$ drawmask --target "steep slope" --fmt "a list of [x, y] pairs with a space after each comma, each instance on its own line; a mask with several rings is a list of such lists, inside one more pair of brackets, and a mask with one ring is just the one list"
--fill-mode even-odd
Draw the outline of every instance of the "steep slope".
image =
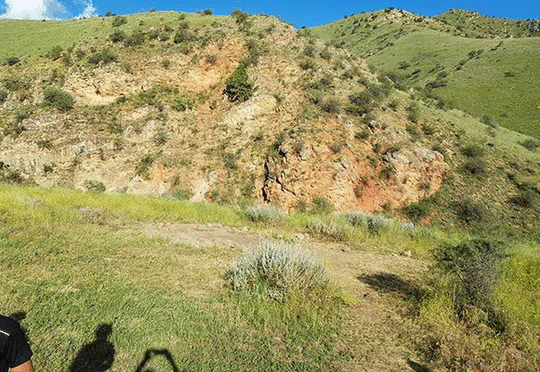
[[423, 17], [401, 11], [388, 10], [357, 15], [334, 23], [312, 29], [314, 34], [333, 44], [346, 47], [356, 54], [364, 58], [379, 71], [389, 74], [394, 80], [423, 91], [438, 101], [439, 105], [454, 106], [479, 118], [486, 115], [507, 128], [540, 138], [540, 123], [538, 113], [538, 100], [534, 98], [534, 88], [539, 82], [535, 70], [539, 59], [540, 41], [537, 37], [538, 21], [513, 21], [484, 17], [472, 12], [454, 10], [433, 18]]
[[[103, 36], [87, 39], [67, 49], [56, 48], [42, 57], [23, 58], [0, 68], [3, 98], [0, 120], [3, 137], [0, 145], [1, 177], [7, 181], [27, 180], [38, 184], [186, 198], [197, 201], [277, 203], [287, 210], [327, 205], [338, 211], [391, 211], [429, 198], [430, 207], [411, 214], [416, 219], [471, 222], [462, 216], [462, 202], [476, 209], [476, 204], [493, 206], [495, 222], [489, 213], [479, 217], [487, 224], [527, 224], [536, 222], [536, 176], [539, 156], [517, 144], [529, 139], [482, 123], [457, 111], [447, 112], [426, 106], [417, 95], [395, 89], [404, 87], [383, 75], [376, 76], [367, 69], [366, 63], [344, 50], [331, 47], [269, 16], [254, 17], [238, 11], [231, 17], [161, 13], [142, 14], [100, 21]], [[508, 200], [525, 186], [532, 189], [531, 207], [518, 208]], [[479, 148], [472, 159], [467, 149], [473, 144]], [[528, 222], [514, 221], [516, 214], [523, 214]]]

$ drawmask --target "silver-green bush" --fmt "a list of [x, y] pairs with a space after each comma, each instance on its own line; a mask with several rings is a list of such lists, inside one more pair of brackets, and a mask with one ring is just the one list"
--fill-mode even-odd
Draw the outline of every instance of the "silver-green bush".
[[234, 262], [227, 274], [227, 281], [235, 291], [247, 291], [258, 293], [262, 290], [267, 298], [282, 301], [286, 299], [288, 293], [292, 291], [307, 292], [326, 285], [327, 279], [324, 267], [315, 261], [310, 252], [286, 245], [268, 242], [263, 242], [257, 249], [246, 252]]
[[273, 206], [250, 206], [245, 209], [245, 213], [248, 219], [254, 222], [279, 222], [285, 218], [286, 214], [283, 210], [277, 207]]

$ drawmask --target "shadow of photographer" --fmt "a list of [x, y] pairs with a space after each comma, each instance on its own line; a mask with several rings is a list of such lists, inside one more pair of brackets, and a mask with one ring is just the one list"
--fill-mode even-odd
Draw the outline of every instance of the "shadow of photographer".
[[102, 324], [95, 330], [95, 340], [89, 344], [85, 345], [79, 352], [76, 357], [70, 365], [69, 372], [104, 372], [111, 368], [114, 361], [115, 351], [114, 345], [109, 339], [112, 333], [112, 324]]

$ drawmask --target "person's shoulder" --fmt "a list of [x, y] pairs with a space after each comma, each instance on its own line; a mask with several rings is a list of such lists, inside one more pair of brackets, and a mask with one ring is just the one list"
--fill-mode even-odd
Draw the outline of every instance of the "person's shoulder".
[[0, 330], [8, 334], [8, 335], [12, 332], [17, 330], [21, 328], [20, 327], [18, 323], [14, 320], [8, 317], [0, 315]]

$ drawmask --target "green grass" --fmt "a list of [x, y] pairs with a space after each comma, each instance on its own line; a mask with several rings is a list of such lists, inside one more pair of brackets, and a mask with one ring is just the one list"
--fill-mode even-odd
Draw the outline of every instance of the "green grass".
[[[44, 189], [31, 186], [0, 185], [0, 314], [26, 313], [23, 324], [31, 340], [37, 367], [44, 371], [67, 371], [85, 345], [97, 342], [94, 334], [103, 324], [112, 326], [111, 342], [115, 352], [113, 371], [135, 370], [149, 350], [162, 350], [153, 354], [146, 367], [156, 371], [171, 371], [167, 356], [169, 352], [178, 369], [194, 371], [267, 370], [301, 371], [338, 370], [337, 365], [351, 357], [343, 347], [349, 340], [341, 339], [346, 295], [331, 284], [328, 291], [310, 293], [306, 296], [293, 291], [284, 302], [266, 300], [263, 292], [231, 292], [225, 285], [225, 275], [231, 264], [241, 254], [240, 249], [195, 248], [141, 235], [136, 227], [142, 222], [215, 223], [233, 226], [249, 225], [253, 228], [265, 228], [264, 224], [249, 222], [242, 211], [235, 207], [212, 204], [192, 204], [182, 201], [57, 189]], [[364, 220], [329, 214], [322, 215], [297, 213], [271, 224], [272, 231], [287, 240], [300, 231], [328, 240], [344, 242], [354, 248], [391, 252], [410, 250], [414, 256], [430, 259], [434, 247], [444, 241], [464, 238], [463, 233], [422, 228], [402, 229], [391, 224], [375, 232]], [[497, 294], [508, 314], [526, 325], [539, 324], [537, 287], [539, 279], [536, 245], [522, 245], [515, 249], [513, 241]], [[441, 283], [421, 304], [419, 319], [454, 329], [460, 325], [452, 311], [448, 284]], [[495, 342], [497, 346], [481, 350], [486, 353], [506, 347], [507, 341], [498, 341], [485, 334], [484, 342]], [[326, 227], [313, 229], [315, 223]]]
[[[106, 38], [116, 30], [120, 29], [130, 33], [139, 29], [146, 30], [151, 27], [158, 27], [169, 26], [176, 30], [180, 22], [178, 12], [154, 12], [134, 14], [126, 16], [128, 23], [117, 28], [112, 27], [113, 17], [102, 17], [89, 19], [58, 21], [0, 20], [0, 62], [9, 57], [27, 58], [45, 55], [57, 45], [65, 49], [86, 40], [97, 38]], [[217, 16], [205, 16], [194, 14], [186, 14], [185, 20], [190, 26], [199, 27], [210, 24], [215, 21], [224, 18]]]
[[[314, 308], [305, 300], [299, 300], [308, 311], [291, 316], [292, 309], [276, 303], [268, 308], [260, 299], [232, 297], [224, 287], [224, 277], [227, 267], [240, 252], [236, 250], [223, 251], [216, 248], [195, 249], [160, 239], [148, 238], [131, 229], [119, 229], [123, 223], [129, 225], [138, 221], [217, 222], [234, 225], [241, 221], [240, 214], [230, 208], [213, 205], [190, 205], [183, 202], [119, 195], [112, 195], [0, 185], [0, 314], [27, 313], [23, 324], [32, 343], [35, 364], [41, 371], [67, 371], [81, 349], [95, 340], [94, 332], [102, 325], [111, 324], [112, 330], [111, 341], [116, 351], [112, 371], [134, 371], [149, 349], [166, 349], [172, 356], [179, 370], [201, 371], [262, 370], [307, 371], [330, 370], [337, 357], [333, 352], [333, 343], [341, 323], [339, 306]], [[145, 366], [156, 371], [171, 371], [165, 357], [157, 355]], [[79, 212], [82, 206], [103, 210], [103, 219], [90, 218]]]
[[507, 260], [501, 281], [497, 291], [497, 295], [504, 304], [505, 310], [522, 321], [539, 326], [540, 326], [540, 292], [537, 290], [540, 285], [540, 253], [536, 244], [524, 244], [517, 247], [510, 258]]
[[[456, 107], [479, 118], [488, 114], [493, 121], [511, 129], [540, 139], [540, 120], [538, 114], [538, 103], [534, 98], [535, 87], [540, 84], [539, 78], [530, 67], [535, 65], [540, 58], [540, 39], [536, 37], [527, 37], [510, 39], [497, 37], [489, 38], [479, 38], [465, 37], [461, 34], [456, 35], [454, 26], [447, 25], [436, 18], [427, 23], [417, 23], [407, 18], [397, 21], [388, 21], [382, 12], [375, 12], [356, 16], [326, 25], [310, 29], [314, 35], [334, 44], [341, 44], [355, 54], [364, 58], [381, 73], [394, 72], [401, 76], [406, 85], [422, 90], [429, 83], [439, 78], [445, 81], [446, 86], [433, 89], [431, 94], [439, 96]], [[483, 25], [490, 20], [482, 19], [477, 28], [489, 30], [489, 26]], [[469, 53], [483, 50], [477, 57], [471, 58]], [[492, 20], [494, 30], [499, 29], [498, 20]], [[364, 26], [367, 19], [370, 27]], [[378, 14], [374, 21], [370, 18]], [[371, 28], [377, 24], [376, 30]]]

